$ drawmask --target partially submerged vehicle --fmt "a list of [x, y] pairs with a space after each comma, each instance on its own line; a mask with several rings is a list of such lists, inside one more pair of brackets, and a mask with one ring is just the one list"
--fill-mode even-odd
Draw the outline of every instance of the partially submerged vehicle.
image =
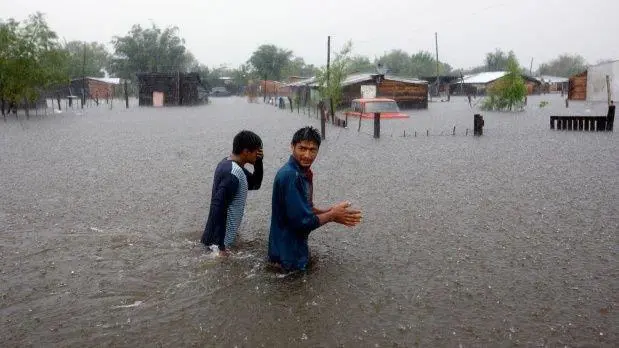
[[374, 113], [380, 113], [381, 119], [390, 118], [409, 118], [409, 115], [401, 112], [395, 100], [386, 98], [363, 98], [359, 99], [354, 99], [351, 103], [351, 110], [345, 112], [346, 117], [374, 118]]

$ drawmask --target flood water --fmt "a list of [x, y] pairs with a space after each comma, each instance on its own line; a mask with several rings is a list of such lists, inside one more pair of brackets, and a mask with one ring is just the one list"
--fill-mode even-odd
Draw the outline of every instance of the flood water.
[[[350, 347], [619, 346], [619, 183], [619, 141], [616, 133], [550, 131], [549, 115], [605, 114], [605, 106], [572, 103], [567, 110], [559, 96], [530, 97], [528, 111], [520, 113], [484, 113], [485, 133], [481, 138], [469, 135], [475, 110], [462, 98], [430, 103], [428, 110], [410, 111], [410, 119], [383, 121], [381, 140], [373, 139], [368, 120], [358, 133], [356, 120], [346, 129], [327, 126], [327, 135], [314, 166], [315, 202], [323, 207], [347, 199], [364, 212], [364, 223], [352, 229], [330, 224], [310, 234], [310, 248], [317, 262], [309, 272], [281, 278], [265, 268], [272, 183], [275, 173], [288, 157], [292, 133], [301, 126], [320, 124], [314, 117], [236, 98], [215, 99], [210, 105], [192, 108], [95, 108], [0, 122], [0, 347], [97, 346]], [[218, 161], [230, 153], [233, 136], [241, 129], [252, 129], [263, 138], [266, 170], [261, 190], [249, 193], [239, 249], [227, 261], [209, 256], [199, 243], [209, 205], [213, 171]], [[541, 100], [551, 101], [549, 106], [538, 108]]]

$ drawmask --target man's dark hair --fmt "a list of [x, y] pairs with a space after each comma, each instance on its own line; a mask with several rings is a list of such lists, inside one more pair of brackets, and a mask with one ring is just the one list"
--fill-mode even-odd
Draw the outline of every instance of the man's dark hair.
[[293, 147], [301, 141], [307, 141], [314, 142], [319, 148], [321, 143], [321, 138], [320, 134], [316, 128], [309, 126], [297, 130], [294, 134], [291, 143]]
[[260, 149], [262, 146], [262, 140], [258, 135], [251, 131], [243, 130], [236, 135], [233, 140], [233, 154], [238, 155], [242, 153], [242, 151], [246, 149], [251, 152]]

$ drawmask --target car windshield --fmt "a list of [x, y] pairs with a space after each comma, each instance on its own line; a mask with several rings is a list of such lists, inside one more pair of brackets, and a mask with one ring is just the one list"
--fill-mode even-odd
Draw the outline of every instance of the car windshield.
[[371, 113], [378, 112], [399, 112], [399, 109], [396, 102], [392, 101], [377, 101], [373, 102], [366, 102], [365, 107], [365, 112]]

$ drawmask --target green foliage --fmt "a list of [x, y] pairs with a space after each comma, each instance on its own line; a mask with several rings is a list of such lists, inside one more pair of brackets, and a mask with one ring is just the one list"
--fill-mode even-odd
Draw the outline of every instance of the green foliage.
[[104, 71], [109, 68], [111, 55], [103, 44], [95, 42], [90, 43], [78, 41], [70, 41], [63, 46], [68, 56], [67, 63], [67, 72], [70, 78], [76, 78], [84, 76], [97, 77], [105, 77]]
[[[483, 72], [501, 71], [505, 71], [508, 69], [508, 65], [509, 61], [513, 61], [517, 63], [517, 59], [515, 54], [513, 51], [505, 52], [500, 49], [496, 49], [494, 52], [490, 52], [486, 54], [483, 65], [479, 66], [463, 71], [463, 74], [475, 74]], [[520, 72], [528, 72], [528, 69], [524, 68], [520, 68], [523, 70]]]
[[114, 57], [111, 64], [111, 71], [118, 77], [129, 79], [134, 78], [136, 72], [186, 72], [196, 65], [195, 57], [188, 53], [184, 45], [184, 40], [178, 36], [178, 27], [169, 27], [163, 30], [153, 24], [151, 28], [144, 29], [139, 25], [134, 25], [127, 35], [122, 37], [116, 36], [112, 41], [115, 51]]
[[316, 77], [319, 85], [319, 91], [321, 98], [331, 100], [334, 106], [338, 106], [342, 102], [343, 93], [341, 84], [346, 77], [348, 73], [351, 60], [349, 56], [352, 49], [352, 42], [348, 41], [338, 53], [336, 53], [334, 58], [330, 65], [329, 73], [329, 77], [327, 80], [327, 72], [326, 67], [321, 68]]
[[518, 62], [514, 52], [510, 51], [506, 53], [499, 49], [496, 49], [495, 52], [486, 54], [485, 63], [485, 71], [504, 71], [508, 70], [510, 63], [515, 62], [518, 68]]
[[21, 23], [11, 19], [6, 22], [0, 23], [0, 64], [0, 98], [18, 104], [23, 102], [28, 103], [33, 103], [39, 98], [41, 91], [54, 84], [67, 81], [66, 63], [67, 55], [58, 42], [56, 33], [49, 28], [43, 15], [37, 12]]
[[253, 68], [258, 75], [262, 78], [266, 77], [269, 79], [279, 81], [282, 77], [282, 72], [284, 69], [290, 62], [292, 55], [292, 51], [283, 49], [271, 44], [265, 44], [260, 46], [255, 52], [253, 52], [248, 62]]
[[549, 106], [549, 102], [547, 101], [541, 101], [539, 104], [539, 108], [543, 108], [547, 106], [548, 104]]
[[[389, 69], [390, 74], [409, 77], [422, 77], [435, 76], [437, 72], [437, 66], [435, 57], [429, 52], [423, 50], [411, 55], [401, 50], [393, 50], [378, 59], [375, 63], [380, 63]], [[445, 63], [439, 63], [439, 74], [447, 74], [451, 72], [452, 67]]]
[[281, 78], [284, 79], [288, 77], [294, 76], [305, 77], [312, 77], [317, 73], [318, 69], [314, 65], [305, 63], [303, 58], [297, 57], [289, 61], [282, 69], [281, 74]]
[[368, 57], [358, 55], [350, 58], [347, 67], [347, 73], [351, 74], [356, 73], [375, 73], [376, 69], [376, 64], [372, 63]]
[[494, 84], [488, 91], [488, 96], [484, 101], [482, 105], [482, 110], [511, 111], [516, 108], [521, 109], [527, 94], [527, 89], [521, 74], [521, 72], [517, 62], [515, 59], [509, 59], [507, 65], [508, 73]]
[[564, 54], [546, 63], [541, 64], [538, 70], [538, 75], [547, 75], [565, 77], [569, 77], [573, 75], [577, 74], [586, 70], [587, 64], [583, 57], [579, 55], [574, 55]]

